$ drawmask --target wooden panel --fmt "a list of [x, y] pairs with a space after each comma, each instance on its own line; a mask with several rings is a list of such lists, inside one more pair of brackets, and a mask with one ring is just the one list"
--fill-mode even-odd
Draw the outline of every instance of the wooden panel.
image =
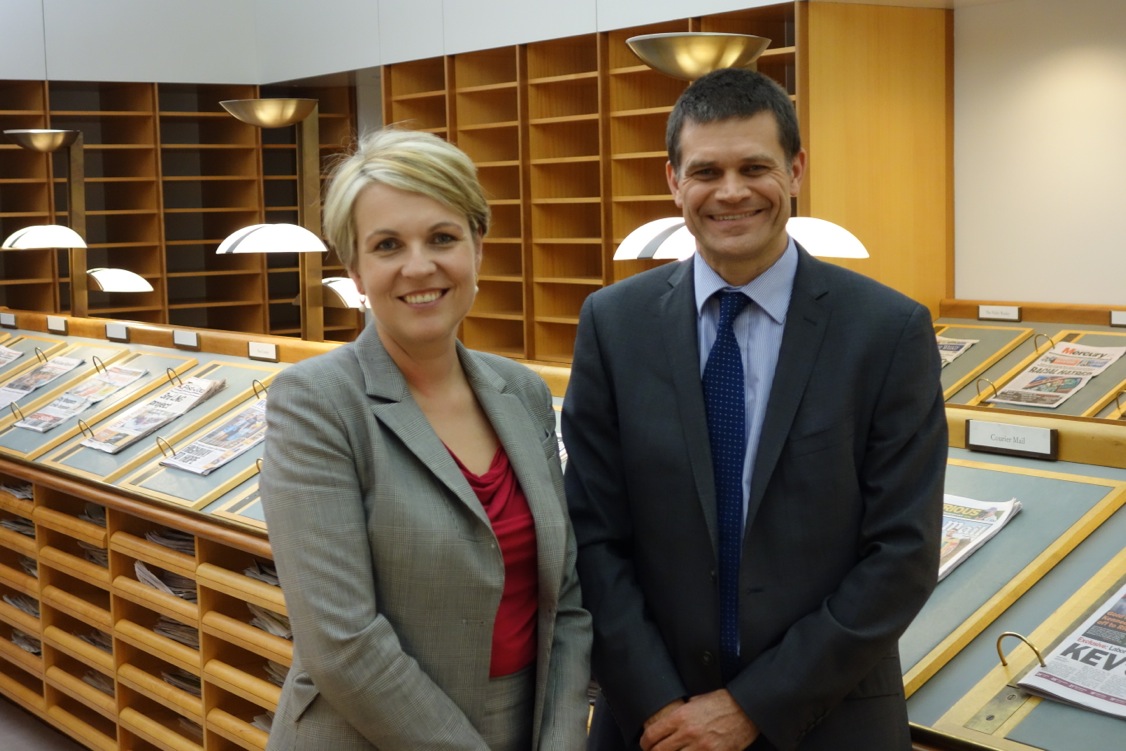
[[872, 258], [837, 262], [879, 280], [926, 304], [935, 315], [940, 300], [952, 294], [953, 213], [952, 134], [952, 15], [946, 10], [812, 2], [799, 4], [799, 61], [804, 65], [798, 99], [804, 142], [810, 155], [808, 172], [799, 202], [799, 213], [839, 223], [854, 233], [867, 247]]

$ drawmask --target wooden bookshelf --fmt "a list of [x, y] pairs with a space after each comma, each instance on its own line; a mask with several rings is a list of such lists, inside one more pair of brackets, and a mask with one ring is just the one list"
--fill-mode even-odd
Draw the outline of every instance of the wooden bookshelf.
[[742, 33], [767, 37], [772, 41], [755, 66], [780, 83], [794, 99], [811, 165], [795, 208], [798, 214], [831, 220], [851, 230], [870, 248], [870, 260], [839, 262], [903, 291], [937, 312], [939, 300], [952, 295], [952, 18], [949, 11], [818, 2], [789, 2], [630, 28], [390, 65], [382, 69], [385, 122], [427, 130], [455, 141], [478, 162], [484, 184], [496, 197], [479, 299], [462, 332], [467, 345], [544, 362], [570, 362], [579, 309], [587, 296], [598, 288], [661, 263], [653, 261], [612, 262], [613, 250], [634, 228], [654, 219], [679, 215], [665, 181], [665, 127], [668, 113], [687, 84], [649, 69], [629, 50], [625, 40], [637, 34], [694, 31]]

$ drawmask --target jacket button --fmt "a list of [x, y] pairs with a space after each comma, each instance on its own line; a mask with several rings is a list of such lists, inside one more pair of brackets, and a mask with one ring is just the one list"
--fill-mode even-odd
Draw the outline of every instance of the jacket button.
[[714, 655], [709, 651], [704, 651], [702, 655], [702, 661], [705, 666], [711, 666], [714, 661]]
[[717, 573], [715, 569], [711, 569], [709, 573], [711, 579], [713, 583], [717, 581]]

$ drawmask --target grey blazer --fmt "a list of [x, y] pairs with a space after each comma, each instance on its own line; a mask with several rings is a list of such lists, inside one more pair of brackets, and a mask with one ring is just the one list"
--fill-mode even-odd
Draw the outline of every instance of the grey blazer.
[[[503, 585], [503, 560], [484, 509], [409, 393], [406, 382], [384, 348], [372, 325], [354, 342], [285, 369], [269, 389], [268, 425], [261, 490], [269, 534], [294, 633], [294, 662], [284, 686], [268, 749], [485, 749], [478, 731], [489, 672], [492, 628]], [[575, 567], [575, 545], [564, 502], [551, 396], [543, 380], [521, 365], [494, 355], [468, 351], [458, 344], [458, 355], [472, 387], [509, 457], [535, 518], [540, 594], [533, 748], [543, 751], [580, 749], [585, 741], [590, 634], [589, 614], [582, 608]]]
[[592, 748], [635, 747], [644, 719], [672, 700], [727, 687], [764, 735], [755, 748], [879, 751], [910, 748], [897, 640], [935, 586], [946, 448], [946, 424], [933, 326], [924, 307], [869, 279], [813, 258], [801, 251], [753, 476], [740, 570], [741, 670], [725, 682], [719, 664], [715, 494], [698, 355], [692, 262], [670, 265], [625, 280], [589, 296], [582, 312], [562, 423], [569, 457], [566, 486], [578, 543], [584, 601], [594, 618], [593, 664], [618, 727], [594, 719]]

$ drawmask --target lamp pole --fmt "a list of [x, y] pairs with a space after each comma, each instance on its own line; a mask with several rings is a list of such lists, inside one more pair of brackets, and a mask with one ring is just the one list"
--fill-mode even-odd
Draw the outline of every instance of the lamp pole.
[[[86, 205], [84, 185], [84, 141], [82, 133], [77, 130], [39, 129], [15, 129], [3, 131], [5, 135], [25, 149], [41, 153], [55, 153], [66, 147], [68, 156], [68, 169], [67, 186], [69, 227], [85, 241], [86, 237]], [[73, 247], [68, 249], [69, 282], [70, 286], [70, 312], [72, 316], [84, 317], [88, 316], [88, 286], [86, 274], [86, 247]]]
[[[298, 98], [266, 98], [221, 101], [220, 105], [238, 120], [262, 128], [272, 128], [297, 125], [298, 224], [320, 238], [321, 234], [321, 213], [319, 135], [319, 108], [317, 100]], [[324, 341], [324, 324], [321, 253], [298, 253], [299, 295], [302, 338], [311, 341]]]

